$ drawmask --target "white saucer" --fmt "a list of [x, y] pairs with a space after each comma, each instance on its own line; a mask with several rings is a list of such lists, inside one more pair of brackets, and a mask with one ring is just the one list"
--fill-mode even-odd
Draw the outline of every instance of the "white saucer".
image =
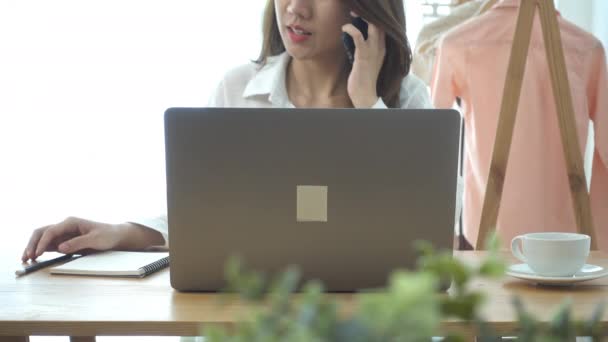
[[571, 285], [578, 282], [587, 281], [600, 278], [608, 275], [608, 269], [595, 265], [585, 264], [581, 270], [575, 275], [568, 277], [549, 277], [541, 276], [533, 272], [527, 264], [515, 264], [508, 267], [506, 274], [507, 274], [513, 277], [529, 281], [541, 285]]

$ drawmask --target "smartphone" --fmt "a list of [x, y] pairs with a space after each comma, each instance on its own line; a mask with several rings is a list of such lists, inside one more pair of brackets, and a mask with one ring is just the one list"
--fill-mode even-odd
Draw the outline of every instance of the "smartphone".
[[[353, 39], [348, 33], [344, 32], [342, 34], [342, 39], [346, 52], [349, 61], [352, 65], [354, 63], [355, 49], [355, 44]], [[368, 24], [364, 20], [359, 17], [355, 17], [352, 21], [352, 23], [358, 30], [362, 32], [364, 39], [367, 40], [368, 36]]]

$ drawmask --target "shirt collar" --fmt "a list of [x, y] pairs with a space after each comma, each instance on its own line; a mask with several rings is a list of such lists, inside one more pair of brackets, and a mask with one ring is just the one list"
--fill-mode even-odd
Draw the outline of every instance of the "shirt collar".
[[520, 5], [520, 1], [522, 0], [501, 0], [494, 6], [497, 7], [519, 7]]
[[260, 69], [256, 73], [252, 79], [248, 83], [243, 93], [243, 98], [259, 95], [268, 95], [268, 99], [274, 106], [281, 107], [289, 107], [290, 103], [288, 99], [286, 87], [286, 72], [290, 57], [286, 51], [281, 54], [274, 56], [268, 58], [266, 64]]
[[[493, 7], [496, 8], [505, 7], [509, 7], [513, 8], [514, 7], [519, 8], [520, 6], [521, 1], [532, 1], [530, 0], [501, 0]], [[556, 15], [561, 18], [561, 13], [556, 9]], [[543, 1], [549, 1], [547, 0], [540, 0]]]

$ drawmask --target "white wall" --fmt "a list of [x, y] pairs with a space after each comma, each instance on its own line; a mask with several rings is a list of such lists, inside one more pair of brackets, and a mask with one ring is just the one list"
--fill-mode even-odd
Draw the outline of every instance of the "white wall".
[[[558, 9], [565, 18], [571, 21], [587, 31], [592, 33], [593, 27], [593, 22], [592, 18], [593, 14], [593, 9], [595, 0], [558, 0], [556, 5]], [[604, 1], [606, 0], [599, 0]]]
[[[608, 46], [608, 0], [556, 0], [556, 5], [562, 16], [580, 27], [593, 34], [602, 41], [604, 47]], [[593, 124], [591, 123], [587, 147], [585, 155], [585, 168], [588, 181], [590, 180], [591, 176], [592, 161], [594, 148], [594, 139]]]
[[212, 89], [228, 69], [247, 62], [259, 53], [262, 9], [266, 0], [215, 1], [187, 0], [0, 0], [0, 210], [2, 214], [0, 234], [5, 241], [14, 235], [17, 244], [24, 244], [32, 229], [61, 220], [71, 215], [112, 222], [165, 212], [163, 112], [169, 106], [204, 106]]
[[608, 0], [593, 0], [593, 21], [592, 32], [602, 41], [605, 48], [608, 47]]
[[608, 0], [556, 0], [556, 6], [563, 16], [565, 18], [571, 21], [580, 27], [593, 34], [602, 41], [604, 47], [608, 46]]

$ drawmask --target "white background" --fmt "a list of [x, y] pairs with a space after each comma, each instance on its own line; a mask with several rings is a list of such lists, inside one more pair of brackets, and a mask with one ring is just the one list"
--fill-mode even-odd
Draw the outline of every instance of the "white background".
[[20, 240], [25, 239], [33, 228], [60, 220], [71, 215], [112, 222], [164, 212], [163, 112], [169, 106], [204, 106], [212, 89], [226, 70], [258, 56], [263, 0], [232, 1], [158, 0], [20, 0], [12, 1], [0, 0], [0, 192], [1, 232]]

